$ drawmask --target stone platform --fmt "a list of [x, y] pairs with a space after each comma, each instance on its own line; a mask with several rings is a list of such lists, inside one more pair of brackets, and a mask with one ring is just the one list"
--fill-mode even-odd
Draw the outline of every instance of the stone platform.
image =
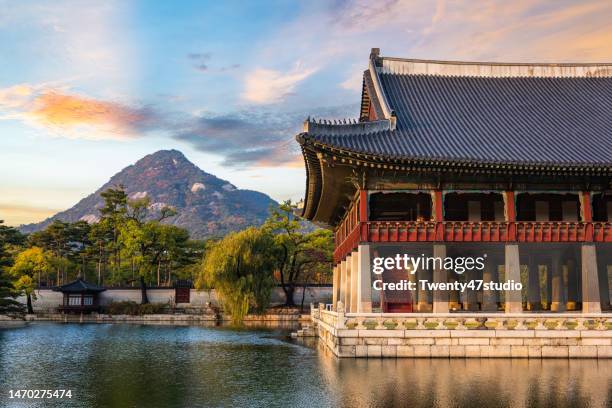
[[492, 358], [612, 358], [612, 315], [571, 313], [555, 314], [508, 314], [500, 313], [478, 314], [388, 314], [372, 313], [362, 314], [337, 312], [320, 308], [311, 309], [312, 325], [319, 339], [338, 357], [383, 357]]

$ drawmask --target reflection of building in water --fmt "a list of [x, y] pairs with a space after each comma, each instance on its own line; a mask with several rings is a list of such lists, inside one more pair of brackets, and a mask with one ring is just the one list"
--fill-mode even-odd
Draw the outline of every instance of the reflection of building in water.
[[[334, 306], [341, 299], [348, 312], [392, 312], [505, 311], [597, 312], [610, 309], [610, 289], [612, 281], [612, 78], [609, 64], [507, 64], [425, 61], [382, 57], [377, 49], [373, 49], [364, 75], [359, 122], [331, 122], [308, 119], [297, 137], [305, 157], [308, 181], [302, 216], [335, 228]], [[437, 267], [421, 269], [413, 276], [406, 270], [390, 268], [379, 277], [371, 272], [372, 258], [399, 254], [414, 256], [456, 257], [486, 257], [484, 267], [460, 274]], [[523, 283], [523, 291], [472, 290], [468, 291], [372, 291], [372, 279], [395, 282], [405, 279], [439, 282], [500, 281], [511, 280]]]
[[560, 407], [582, 405], [596, 407], [609, 407], [609, 386], [610, 370], [605, 361], [589, 360], [574, 360], [444, 359], [401, 359], [395, 360], [373, 359], [342, 359], [338, 362], [330, 351], [321, 346], [320, 366], [327, 385], [339, 398], [338, 406], [371, 406], [450, 407], [487, 407], [494, 406], [517, 407], [548, 406]]

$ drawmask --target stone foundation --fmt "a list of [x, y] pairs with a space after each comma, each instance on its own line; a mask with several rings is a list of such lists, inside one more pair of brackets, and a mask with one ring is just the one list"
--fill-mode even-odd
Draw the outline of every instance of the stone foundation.
[[311, 317], [315, 331], [321, 341], [338, 357], [359, 357], [394, 358], [398, 357], [461, 358], [612, 358], [612, 320], [601, 314], [591, 316], [566, 314], [561, 315], [547, 314], [474, 314], [470, 315], [396, 314], [346, 314], [320, 309], [313, 309]]

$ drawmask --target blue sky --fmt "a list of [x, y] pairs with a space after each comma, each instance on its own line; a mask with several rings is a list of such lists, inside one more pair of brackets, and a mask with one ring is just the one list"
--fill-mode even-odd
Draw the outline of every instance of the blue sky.
[[107, 181], [113, 174], [147, 154], [162, 149], [177, 148], [202, 169], [232, 182], [235, 186], [263, 191], [278, 200], [302, 198], [304, 190], [304, 169], [294, 136], [308, 115], [337, 118], [358, 116], [361, 79], [371, 47], [381, 47], [383, 55], [416, 58], [507, 61], [521, 61], [612, 61], [612, 5], [607, 1], [403, 1], [271, 1], [267, 2], [197, 1], [0, 1], [0, 153], [0, 218], [13, 225], [40, 220], [72, 205]]

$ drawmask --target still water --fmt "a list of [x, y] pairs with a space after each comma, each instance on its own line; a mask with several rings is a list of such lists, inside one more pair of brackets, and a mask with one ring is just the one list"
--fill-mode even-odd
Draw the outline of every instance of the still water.
[[[396, 406], [419, 407], [612, 407], [612, 362], [592, 360], [500, 360], [436, 359], [338, 360], [317, 345], [288, 341], [286, 330], [247, 329], [116, 324], [71, 324], [33, 323], [21, 328], [0, 329], [0, 406], [167, 407], [295, 407], [379, 407]], [[9, 400], [9, 391], [18, 389], [72, 389], [72, 400]]]

